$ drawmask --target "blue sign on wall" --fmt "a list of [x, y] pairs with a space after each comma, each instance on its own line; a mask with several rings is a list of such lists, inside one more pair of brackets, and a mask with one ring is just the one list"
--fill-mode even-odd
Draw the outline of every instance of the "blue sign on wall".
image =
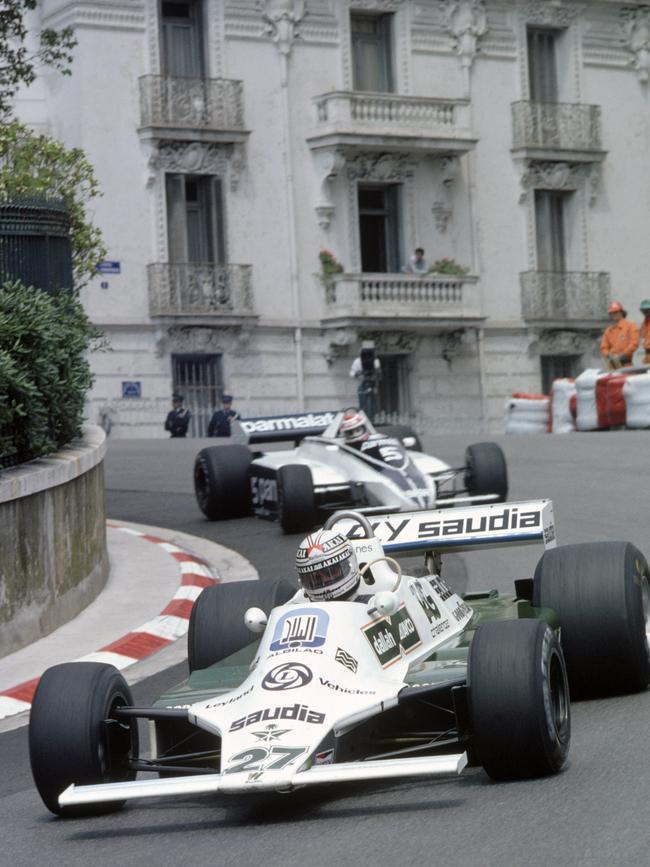
[[141, 398], [142, 394], [141, 389], [141, 381], [122, 381], [122, 398]]
[[99, 273], [106, 274], [121, 274], [121, 265], [120, 261], [112, 260], [106, 260], [101, 262], [96, 265], [96, 269]]

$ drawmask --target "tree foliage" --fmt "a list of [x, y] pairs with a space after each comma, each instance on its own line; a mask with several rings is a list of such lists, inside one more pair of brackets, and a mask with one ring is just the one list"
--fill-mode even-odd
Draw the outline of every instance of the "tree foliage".
[[88, 213], [88, 202], [101, 194], [92, 166], [80, 148], [67, 149], [62, 143], [35, 133], [20, 123], [15, 121], [0, 125], [0, 202], [17, 201], [28, 198], [61, 198], [66, 202], [71, 216], [72, 238], [72, 249], [75, 289], [79, 290], [96, 272], [96, 266], [106, 255], [101, 232], [92, 222]]
[[36, 8], [38, 0], [0, 0], [0, 117], [5, 117], [12, 112], [14, 96], [21, 85], [29, 85], [35, 80], [39, 65], [44, 65], [57, 70], [66, 76], [70, 74], [69, 65], [72, 60], [72, 51], [77, 43], [72, 28], [68, 27], [58, 31], [50, 28], [43, 29], [38, 36], [38, 44], [32, 49], [28, 44], [28, 31], [26, 20], [28, 13]]

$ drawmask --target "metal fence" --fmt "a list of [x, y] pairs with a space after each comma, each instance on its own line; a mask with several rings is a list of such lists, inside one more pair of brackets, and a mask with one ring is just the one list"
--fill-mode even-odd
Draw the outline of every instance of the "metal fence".
[[62, 200], [24, 199], [0, 204], [0, 285], [7, 281], [19, 280], [27, 286], [34, 286], [48, 292], [58, 288], [72, 288], [73, 283], [72, 268], [72, 255], [70, 231], [71, 224], [68, 209]]

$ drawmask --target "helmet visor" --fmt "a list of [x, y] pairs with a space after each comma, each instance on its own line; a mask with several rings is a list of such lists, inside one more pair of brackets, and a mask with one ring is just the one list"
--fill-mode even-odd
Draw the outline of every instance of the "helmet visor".
[[299, 570], [299, 576], [301, 585], [308, 594], [311, 591], [321, 591], [337, 587], [344, 582], [349, 577], [353, 570], [352, 556], [347, 556], [346, 558], [334, 564], [320, 567], [312, 571], [307, 571]]
[[365, 425], [361, 424], [356, 427], [349, 430], [345, 431], [344, 435], [346, 439], [353, 441], [361, 438], [367, 433]]

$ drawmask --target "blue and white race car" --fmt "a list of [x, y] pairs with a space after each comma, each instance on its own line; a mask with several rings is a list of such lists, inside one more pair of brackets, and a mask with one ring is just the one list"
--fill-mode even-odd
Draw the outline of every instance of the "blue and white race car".
[[[198, 505], [209, 520], [221, 520], [242, 517], [252, 512], [259, 517], [279, 521], [285, 533], [307, 532], [336, 510], [351, 509], [366, 514], [427, 509], [484, 502], [503, 502], [508, 491], [506, 462], [501, 448], [494, 442], [476, 443], [466, 449], [464, 465], [455, 467], [422, 452], [418, 437], [410, 428], [398, 426], [374, 427], [363, 411], [354, 407], [340, 412], [311, 413], [241, 420], [233, 438], [241, 441], [202, 449], [195, 460], [194, 481]], [[294, 440], [294, 447], [287, 450], [252, 452], [249, 445], [287, 441]]]

